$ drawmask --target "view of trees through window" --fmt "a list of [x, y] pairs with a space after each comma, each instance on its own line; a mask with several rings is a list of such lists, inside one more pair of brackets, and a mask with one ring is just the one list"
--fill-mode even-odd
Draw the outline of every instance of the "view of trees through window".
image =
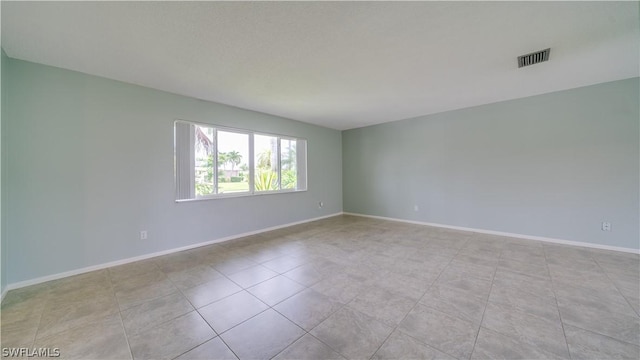
[[255, 179], [254, 177], [256, 191], [262, 191], [277, 190], [279, 181], [278, 178], [277, 149], [277, 137], [260, 135], [254, 135], [255, 171]]
[[218, 153], [217, 152], [218, 181], [218, 193], [249, 192], [249, 168], [248, 164], [249, 142], [249, 134], [244, 134], [225, 131], [217, 131]]
[[195, 126], [195, 167], [195, 187], [197, 195], [210, 195], [215, 193], [215, 184], [213, 180], [214, 173], [213, 169], [214, 165], [214, 154], [215, 150], [214, 141], [214, 129], [209, 127]]
[[[193, 124], [193, 175], [195, 197], [203, 197], [220, 194], [263, 192], [286, 190], [298, 190], [298, 182], [297, 145], [300, 140], [271, 135], [254, 134]], [[250, 155], [250, 147], [254, 149]], [[253, 175], [253, 184], [250, 180]], [[253, 162], [248, 161], [253, 157]]]
[[297, 185], [297, 180], [296, 145], [297, 141], [289, 139], [281, 139], [281, 166], [282, 182], [281, 180], [282, 189], [295, 189]]

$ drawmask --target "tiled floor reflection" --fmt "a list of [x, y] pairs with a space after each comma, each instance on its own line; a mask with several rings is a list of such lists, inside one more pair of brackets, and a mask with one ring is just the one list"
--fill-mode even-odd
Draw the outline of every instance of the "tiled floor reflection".
[[340, 216], [310, 223], [10, 291], [2, 303], [1, 321], [2, 347], [60, 347], [61, 358], [76, 359], [428, 359], [619, 359], [640, 359], [640, 260], [639, 255], [566, 246], [350, 216]]

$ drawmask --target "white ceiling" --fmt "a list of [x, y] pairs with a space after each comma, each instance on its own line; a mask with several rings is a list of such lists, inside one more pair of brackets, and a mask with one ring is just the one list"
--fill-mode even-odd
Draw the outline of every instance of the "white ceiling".
[[[346, 129], [527, 96], [639, 76], [640, 16], [639, 2], [236, 2], [2, 2], [2, 46], [10, 57], [64, 68], [339, 129]], [[521, 69], [517, 68], [516, 56], [551, 47], [550, 61]]]

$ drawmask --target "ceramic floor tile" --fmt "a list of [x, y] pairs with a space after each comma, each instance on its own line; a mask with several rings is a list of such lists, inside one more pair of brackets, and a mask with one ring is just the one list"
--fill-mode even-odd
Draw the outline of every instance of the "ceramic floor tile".
[[73, 304], [79, 304], [90, 302], [99, 302], [104, 301], [105, 298], [113, 298], [113, 290], [111, 286], [89, 284], [69, 291], [57, 293], [53, 290], [47, 304], [47, 308], [69, 306]]
[[495, 268], [499, 262], [499, 258], [491, 257], [491, 258], [476, 256], [471, 252], [467, 252], [463, 253], [457, 253], [452, 260], [452, 263], [468, 264], [473, 265], [485, 266], [492, 267], [495, 271]]
[[286, 272], [283, 275], [303, 285], [307, 286], [311, 286], [320, 281], [325, 277], [316, 269], [316, 267], [310, 264], [305, 264], [300, 266]]
[[625, 298], [629, 304], [640, 317], [640, 280], [618, 279], [613, 279], [614, 283], [616, 287]]
[[348, 305], [349, 308], [359, 311], [376, 319], [390, 326], [397, 326], [413, 307], [417, 301], [374, 286], [369, 288], [351, 301]]
[[309, 331], [339, 309], [345, 305], [311, 289], [307, 289], [276, 305], [274, 308], [276, 310], [305, 330]]
[[502, 250], [501, 258], [525, 262], [532, 260], [536, 263], [545, 262], [546, 260], [544, 251], [543, 247], [517, 246], [511, 246]]
[[198, 265], [184, 270], [168, 273], [167, 275], [177, 288], [181, 290], [185, 290], [214, 280], [223, 276], [221, 273], [206, 265]]
[[293, 269], [306, 263], [308, 261], [303, 257], [298, 257], [286, 255], [286, 256], [279, 257], [275, 259], [262, 263], [262, 265], [270, 269], [279, 273], [284, 273], [289, 271]]
[[247, 288], [257, 284], [274, 277], [278, 275], [278, 273], [265, 267], [261, 265], [257, 265], [252, 267], [242, 270], [231, 275], [229, 275], [229, 279], [233, 281], [239, 285], [243, 288]]
[[573, 285], [574, 284], [580, 284], [585, 287], [596, 289], [610, 289], [614, 288], [611, 279], [602, 271], [598, 270], [594, 271], [590, 271], [570, 269], [550, 264], [548, 266], [553, 283], [561, 286], [565, 284]]
[[43, 307], [45, 302], [49, 299], [51, 284], [48, 282], [45, 283], [34, 285], [8, 291], [2, 300], [1, 307], [2, 311], [8, 310], [9, 311], [16, 307], [25, 306], [25, 303], [28, 303], [30, 307]]
[[552, 353], [562, 357], [568, 357], [568, 352], [561, 323], [558, 321], [551, 321], [500, 305], [489, 302], [485, 311], [482, 326], [488, 329], [512, 338], [529, 345], [543, 348]]
[[544, 258], [540, 259], [526, 261], [507, 259], [509, 258], [501, 258], [498, 264], [498, 268], [509, 271], [547, 279], [549, 278], [549, 271], [545, 262]]
[[2, 321], [0, 328], [0, 342], [3, 348], [12, 348], [31, 347], [34, 342], [38, 328], [40, 317], [39, 313], [26, 322], [18, 321], [10, 323]]
[[190, 303], [181, 293], [177, 292], [172, 294], [155, 299], [130, 308], [122, 311], [121, 315], [124, 327], [129, 336], [151, 328], [190, 312], [194, 310], [193, 306]]
[[397, 261], [393, 263], [393, 265], [389, 266], [389, 271], [399, 274], [413, 277], [418, 279], [431, 280], [431, 282], [436, 279], [438, 274], [441, 272], [445, 265], [440, 263], [433, 263], [422, 260], [415, 260], [405, 259], [402, 261]]
[[543, 247], [545, 251], [545, 255], [547, 259], [567, 260], [578, 261], [589, 261], [593, 259], [594, 253], [590, 250], [585, 248], [566, 245], [555, 244], [549, 243], [544, 243]]
[[379, 287], [395, 293], [404, 297], [417, 300], [420, 299], [431, 285], [433, 281], [426, 280], [389, 272], [383, 275], [368, 283], [370, 285]]
[[305, 334], [303, 330], [272, 309], [269, 309], [224, 333], [221, 336], [224, 341], [240, 359], [269, 359], [279, 353]]
[[[442, 257], [447, 258], [449, 261], [461, 251], [455, 247], [451, 247], [446, 240], [438, 240], [437, 242], [433, 240], [429, 240], [429, 242], [420, 249], [427, 251], [431, 253], [435, 253]], [[420, 257], [415, 257], [410, 255], [409, 258], [416, 260], [420, 260]]]
[[251, 294], [245, 291], [242, 291], [200, 308], [199, 312], [218, 334], [222, 333], [248, 319], [256, 315], [269, 308], [268, 306]]
[[222, 273], [226, 275], [230, 275], [234, 273], [248, 268], [257, 265], [257, 263], [253, 261], [243, 258], [239, 258], [230, 257], [217, 261], [211, 264], [215, 269]]
[[195, 253], [187, 251], [182, 251], [180, 252], [174, 253], [158, 257], [159, 258], [154, 259], [159, 269], [168, 274], [168, 273], [184, 271], [199, 265], [198, 256]]
[[587, 288], [580, 286], [565, 284], [560, 285], [555, 288], [557, 300], [559, 306], [570, 307], [575, 305], [600, 311], [610, 312], [614, 312], [630, 316], [637, 315], [628, 302], [615, 288], [608, 291], [604, 290]]
[[77, 291], [86, 293], [86, 289], [99, 290], [109, 290], [111, 287], [111, 282], [108, 270], [104, 269], [67, 277], [49, 282], [50, 290], [52, 297], [59, 296], [69, 293], [73, 293], [77, 294]]
[[37, 348], [58, 348], [62, 359], [131, 359], [131, 354], [119, 315], [115, 314], [106, 317], [97, 319], [84, 325], [51, 335], [47, 337], [39, 338], [34, 345]]
[[256, 358], [300, 359], [311, 358], [505, 358], [565, 358], [582, 359], [637, 358], [640, 344], [640, 255], [570, 246], [351, 216], [339, 216], [144, 260], [9, 291], [2, 302], [1, 319], [2, 347], [23, 347], [65, 345], [61, 357], [98, 359], [145, 358], [215, 359]]
[[[113, 289], [116, 293], [132, 291], [145, 286], [161, 282], [168, 280], [166, 274], [156, 267], [156, 268], [140, 273], [134, 273], [127, 277], [123, 275], [119, 276], [118, 280], [112, 279], [112, 283]], [[134, 263], [125, 265], [131, 265], [136, 263]]]
[[434, 286], [443, 286], [455, 289], [469, 294], [473, 296], [486, 299], [488, 297], [491, 287], [491, 280], [482, 279], [470, 277], [467, 273], [456, 271], [446, 271], [441, 274], [434, 284]]
[[331, 277], [336, 275], [344, 273], [345, 269], [345, 266], [337, 263], [328, 259], [332, 257], [327, 258], [325, 257], [320, 257], [309, 264], [315, 267], [318, 272], [325, 278]]
[[189, 351], [176, 358], [176, 360], [235, 360], [239, 359], [235, 355], [219, 337], [216, 337]]
[[305, 289], [305, 287], [281, 275], [258, 284], [246, 290], [267, 304], [273, 306], [280, 302]]
[[368, 287], [366, 283], [366, 279], [348, 274], [339, 275], [327, 278], [315, 284], [311, 288], [335, 300], [346, 304], [363, 292], [367, 290]]
[[389, 337], [371, 359], [376, 360], [414, 359], [439, 359], [454, 360], [455, 358], [438, 350], [428, 346], [397, 330]]
[[118, 305], [114, 296], [110, 295], [97, 300], [69, 303], [71, 304], [59, 303], [51, 306], [47, 305], [41, 317], [37, 335], [38, 338], [46, 337], [59, 332], [67, 330], [90, 323], [106, 316], [119, 313]]
[[108, 270], [111, 280], [115, 283], [119, 283], [136, 276], [142, 275], [146, 273], [158, 271], [159, 269], [154, 259], [148, 259], [134, 262], [109, 268]]
[[593, 258], [601, 264], [607, 264], [612, 266], [616, 266], [622, 269], [633, 269], [634, 273], [640, 266], [640, 255], [632, 253], [627, 253], [615, 251], [603, 250], [596, 250], [593, 254]]
[[555, 297], [542, 296], [528, 291], [520, 290], [517, 288], [507, 287], [494, 284], [491, 293], [489, 297], [489, 301], [495, 304], [499, 304], [505, 307], [534, 315], [553, 321], [560, 322], [559, 311]]
[[524, 274], [507, 271], [502, 269], [498, 269], [493, 280], [492, 288], [507, 289], [525, 293], [539, 297], [544, 297], [554, 301], [555, 295], [552, 280], [540, 278]]
[[134, 359], [172, 359], [216, 336], [215, 333], [196, 311], [193, 311], [156, 327], [129, 337], [129, 342]]
[[609, 277], [615, 285], [618, 290], [624, 295], [630, 297], [636, 298], [640, 298], [640, 267], [638, 273], [633, 275], [625, 274], [608, 274]]
[[640, 315], [640, 298], [636, 297], [627, 297], [627, 299], [630, 305], [634, 310], [639, 317]]
[[443, 274], [446, 275], [450, 273], [460, 273], [470, 277], [482, 279], [490, 281], [493, 279], [496, 269], [496, 265], [478, 264], [466, 261], [461, 260], [457, 257], [452, 260], [444, 270]]
[[448, 354], [458, 358], [469, 358], [472, 352], [479, 325], [449, 315], [421, 304], [418, 304], [407, 316], [398, 327], [399, 330], [423, 343]]
[[451, 288], [434, 286], [420, 299], [420, 303], [429, 307], [459, 318], [465, 320], [480, 324], [486, 304], [486, 299], [481, 298], [470, 295], [465, 292]]
[[561, 316], [564, 323], [600, 334], [608, 336], [618, 340], [640, 346], [640, 318], [636, 316], [630, 316], [582, 307], [573, 303], [571, 306], [559, 306]]
[[184, 291], [183, 293], [196, 308], [200, 308], [213, 302], [241, 291], [242, 288], [230, 280], [225, 277], [221, 277], [209, 282]]
[[623, 276], [632, 277], [638, 280], [640, 276], [638, 269], [640, 269], [640, 263], [636, 261], [630, 264], [622, 260], [620, 263], [606, 263], [597, 261], [600, 266], [612, 279], [619, 276]]
[[[357, 260], [348, 260], [344, 266], [344, 271], [343, 273], [352, 275], [357, 277], [361, 277], [369, 279], [379, 275], [380, 273], [380, 267], [369, 263], [366, 259], [363, 261], [359, 259]], [[361, 255], [366, 258], [369, 255]]]
[[573, 359], [640, 359], [640, 347], [627, 343], [618, 341], [609, 337], [601, 335], [574, 327], [569, 325], [565, 325], [565, 332], [570, 352]]
[[319, 359], [334, 360], [345, 360], [342, 356], [323, 343], [318, 340], [310, 334], [306, 334], [272, 359], [277, 360], [315, 360]]
[[544, 347], [539, 346], [535, 346], [481, 327], [478, 336], [471, 359], [475, 360], [488, 359], [501, 359], [505, 360], [524, 359], [569, 359], [568, 355], [564, 357], [557, 354], [547, 352]]
[[357, 359], [370, 358], [393, 330], [393, 328], [382, 323], [360, 312], [346, 308], [342, 308], [319, 325], [310, 332], [313, 336], [317, 338], [345, 357], [353, 359]]
[[505, 245], [505, 242], [498, 239], [488, 239], [486, 235], [482, 235], [476, 234], [462, 247], [459, 253], [462, 254], [472, 254], [476, 256], [481, 256], [489, 258], [493, 258], [497, 259], [500, 258], [502, 249]]
[[601, 271], [601, 267], [599, 266], [597, 262], [590, 258], [586, 259], [579, 258], [573, 258], [570, 256], [558, 256], [557, 254], [553, 254], [556, 256], [547, 256], [547, 263], [551, 265], [565, 269], [571, 269], [581, 271]]
[[262, 263], [270, 261], [276, 259], [285, 255], [282, 251], [278, 251], [277, 249], [273, 249], [263, 246], [259, 248], [251, 251], [250, 255], [246, 258], [257, 263]]
[[137, 287], [119, 291], [115, 293], [120, 309], [124, 310], [140, 304], [175, 292], [178, 290], [168, 278], [166, 279]]
[[[46, 303], [48, 297], [44, 296], [40, 297], [37, 290], [22, 290], [29, 288], [17, 289], [24, 291], [12, 294], [9, 292], [6, 296], [2, 304], [2, 309], [0, 315], [0, 340], [3, 347], [31, 347], [35, 338]], [[31, 294], [26, 294], [31, 291]]]

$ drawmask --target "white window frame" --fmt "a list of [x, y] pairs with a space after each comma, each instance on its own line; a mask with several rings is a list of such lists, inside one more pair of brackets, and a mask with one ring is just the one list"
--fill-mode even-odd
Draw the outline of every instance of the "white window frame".
[[[176, 155], [177, 149], [177, 129], [176, 124], [180, 123], [211, 128], [213, 129], [213, 139], [214, 147], [213, 154], [214, 158], [213, 165], [213, 178], [214, 193], [206, 195], [197, 195], [194, 189], [195, 185], [194, 172], [195, 174], [195, 159], [192, 143], [187, 147], [191, 150], [189, 155], [190, 161], [189, 175], [187, 181], [192, 182], [191, 187], [191, 198], [182, 199], [178, 199], [179, 193], [178, 189], [179, 177], [176, 164], [174, 161], [174, 178], [176, 202], [182, 202], [219, 199], [237, 197], [256, 196], [285, 193], [305, 192], [308, 190], [307, 171], [307, 154], [308, 140], [304, 138], [287, 135], [250, 130], [199, 122], [178, 119], [173, 122], [174, 130], [174, 156]], [[248, 135], [249, 159], [248, 158], [249, 176], [249, 191], [218, 194], [218, 131], [230, 132]], [[254, 135], [268, 136], [277, 138], [277, 142], [278, 190], [255, 191], [255, 150]], [[303, 149], [300, 153], [296, 152], [296, 159], [297, 183], [295, 188], [291, 189], [282, 189], [282, 168], [281, 139], [291, 140], [295, 140], [297, 150], [302, 142], [304, 144]], [[195, 141], [192, 135], [189, 141]], [[303, 169], [299, 169], [302, 163]]]
[[[243, 196], [249, 195], [252, 188], [250, 183], [248, 191], [229, 193], [218, 193], [219, 187], [218, 189], [219, 182], [218, 175], [219, 177], [218, 166], [218, 132], [220, 131], [248, 135], [249, 154], [251, 153], [252, 133], [246, 130], [212, 125], [186, 121], [180, 121], [182, 122], [200, 126], [208, 127], [213, 129], [213, 137], [214, 149], [213, 154], [214, 158], [213, 163], [213, 184], [215, 193], [206, 195], [198, 195], [194, 192], [194, 198], [188, 199], [179, 199], [179, 201], [188, 200], [204, 200], [212, 198], [219, 198]], [[195, 173], [195, 156], [194, 158], [193, 167], [190, 171]], [[250, 171], [249, 169], [250, 176], [252, 168], [249, 163]]]

